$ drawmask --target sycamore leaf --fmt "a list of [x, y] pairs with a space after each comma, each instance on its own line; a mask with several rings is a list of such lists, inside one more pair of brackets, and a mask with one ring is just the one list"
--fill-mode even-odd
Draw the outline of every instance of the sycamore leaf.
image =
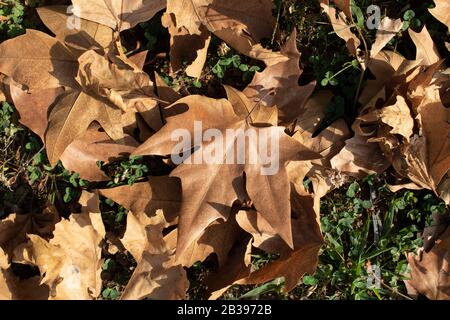
[[[353, 21], [351, 6], [351, 1], [349, 0], [332, 0], [335, 4], [338, 9], [344, 12], [344, 13], [346, 17], [349, 21]], [[326, 1], [328, 0], [324, 0], [322, 1]]]
[[[99, 96], [107, 99], [118, 108], [125, 112], [132, 110], [139, 111], [144, 108], [147, 112], [154, 112], [154, 119], [151, 124], [155, 129], [159, 129], [161, 122], [159, 110], [156, 108], [157, 103], [154, 99], [153, 88], [153, 84], [149, 77], [145, 72], [138, 70], [134, 70], [129, 66], [124, 63], [120, 65], [112, 63], [106, 58], [91, 50], [84, 53], [79, 59], [80, 67], [77, 79], [85, 91], [95, 96]], [[115, 62], [122, 62], [119, 57]]]
[[44, 300], [48, 299], [49, 293], [49, 288], [45, 285], [40, 285], [40, 276], [35, 276], [28, 279], [21, 279], [16, 276], [11, 268], [10, 260], [6, 252], [0, 247], [0, 300]]
[[329, 4], [323, 2], [320, 4], [323, 10], [327, 15], [330, 20], [333, 29], [337, 36], [338, 36], [346, 42], [346, 46], [348, 50], [353, 56], [357, 56], [357, 52], [358, 48], [361, 43], [359, 39], [351, 30], [351, 25], [348, 25], [346, 21], [346, 14], [343, 12], [337, 13], [335, 8], [329, 6]]
[[406, 103], [405, 99], [401, 96], [397, 96], [397, 100], [395, 104], [390, 106], [384, 107], [381, 112], [380, 117], [382, 122], [388, 125], [392, 128], [390, 132], [393, 134], [398, 134], [404, 137], [408, 141], [413, 133], [414, 121], [411, 115], [410, 109]]
[[428, 162], [431, 167], [431, 174], [437, 185], [450, 168], [450, 125], [449, 121], [450, 117], [450, 109], [443, 106], [438, 89], [433, 86], [431, 86], [425, 89], [425, 97], [418, 109], [420, 116], [420, 121], [422, 126], [423, 134], [427, 140]]
[[272, 14], [272, 10], [273, 4], [272, 0], [250, 0], [243, 2], [239, 0], [230, 0], [226, 1], [216, 0], [211, 0], [209, 5], [197, 6], [196, 11], [202, 23], [215, 35], [223, 40], [234, 49], [252, 58], [263, 61], [269, 66], [287, 59], [281, 54], [264, 48], [258, 43], [264, 38], [271, 38], [275, 24], [275, 20]]
[[215, 272], [209, 274], [205, 282], [208, 288], [207, 292], [209, 296], [208, 300], [215, 300], [219, 298], [230, 288], [232, 284], [241, 279], [246, 277], [250, 274], [252, 266], [251, 260], [252, 242], [248, 237], [244, 237], [237, 245], [233, 247], [225, 264]]
[[0, 300], [47, 300], [49, 295], [49, 288], [45, 285], [40, 285], [40, 277], [36, 276], [25, 280], [21, 280], [13, 274], [12, 270], [2, 270], [0, 267]]
[[148, 52], [150, 51], [146, 50], [135, 54], [129, 57], [129, 61], [130, 61], [135, 65], [141, 70], [143, 70], [145, 66], [145, 64], [148, 54]]
[[134, 213], [130, 211], [127, 215], [127, 228], [121, 241], [124, 246], [138, 262], [140, 261], [144, 252], [148, 251], [153, 254], [163, 253], [169, 251], [162, 236], [163, 229], [169, 226], [169, 223], [165, 220], [163, 211], [158, 209], [154, 216], [150, 217], [143, 212], [138, 213]]
[[234, 112], [240, 117], [249, 119], [253, 125], [264, 126], [278, 126], [278, 109], [275, 107], [266, 106], [260, 103], [252, 101], [242, 92], [232, 87], [224, 85], [224, 87], [227, 93], [227, 96], [234, 109]]
[[[316, 134], [318, 127], [326, 117], [326, 108], [332, 97], [330, 93], [326, 92], [319, 92], [311, 97], [306, 103], [302, 113], [296, 120], [294, 129], [294, 133], [292, 137], [314, 152], [320, 153], [324, 158], [329, 159], [339, 152], [345, 144], [345, 140], [350, 137], [350, 132], [347, 125], [343, 119], [336, 120], [318, 134]], [[319, 160], [324, 161], [325, 159]]]
[[31, 90], [50, 88], [55, 88], [65, 86], [76, 88], [78, 87], [75, 77], [78, 66], [77, 59], [65, 45], [54, 38], [42, 32], [34, 30], [27, 30], [26, 34], [6, 41], [0, 44], [0, 72], [10, 77], [18, 83], [26, 86]]
[[52, 239], [47, 241], [36, 235], [29, 235], [30, 240], [27, 246], [16, 248], [15, 254], [16, 258], [38, 266], [42, 276], [42, 283], [48, 284], [51, 290], [51, 299], [59, 300], [63, 299], [80, 300], [96, 298], [100, 293], [102, 284], [100, 276], [102, 263], [101, 254], [101, 243], [105, 236], [105, 231], [98, 206], [98, 195], [83, 192], [80, 202], [83, 206], [81, 214], [72, 214], [68, 220], [63, 220], [56, 224]]
[[90, 181], [108, 181], [109, 177], [97, 166], [97, 161], [102, 161], [107, 163], [121, 157], [128, 157], [136, 148], [138, 144], [131, 136], [125, 135], [123, 144], [115, 143], [98, 124], [93, 123], [84, 134], [72, 142], [65, 150], [61, 156], [61, 161], [66, 169], [80, 174], [80, 178]]
[[[178, 262], [185, 267], [190, 267], [198, 261], [203, 261], [212, 254], [217, 255], [219, 266], [223, 266], [226, 262], [229, 253], [238, 238], [243, 234], [232, 214], [228, 221], [222, 223], [218, 221], [216, 221], [206, 228], [199, 238], [192, 242], [190, 246], [181, 253], [177, 258]], [[167, 242], [169, 247], [175, 249], [177, 242], [178, 230], [175, 229], [165, 237], [165, 241]]]
[[28, 213], [30, 214], [11, 214], [3, 220], [0, 220], [0, 246], [5, 252], [10, 254], [16, 246], [26, 241], [26, 235], [35, 234], [45, 238], [50, 238], [57, 222], [59, 218], [54, 209], [50, 207], [40, 214]]
[[401, 29], [403, 25], [402, 19], [393, 20], [388, 17], [384, 17], [377, 31], [375, 42], [372, 46], [370, 53], [371, 57], [375, 57], [388, 43]]
[[450, 248], [450, 228], [447, 228], [446, 232], [442, 234], [437, 242], [429, 252], [423, 252], [421, 257], [417, 257], [412, 252], [408, 256], [408, 260], [411, 271], [411, 279], [404, 281], [407, 283], [420, 293], [424, 295], [429, 299], [436, 300], [450, 300], [450, 258], [449, 254]]
[[236, 215], [236, 219], [240, 227], [248, 233], [252, 235], [253, 239], [252, 245], [255, 247], [265, 251], [266, 252], [274, 254], [279, 254], [284, 251], [285, 252], [289, 250], [289, 248], [276, 233], [267, 221], [263, 217], [262, 215], [257, 212], [253, 210], [246, 211], [242, 210]]
[[109, 46], [113, 40], [113, 30], [106, 26], [90, 21], [83, 19], [74, 18], [69, 11], [69, 6], [54, 6], [36, 8], [39, 16], [46, 26], [55, 34], [56, 38], [67, 45], [77, 56], [90, 49], [103, 50]]
[[142, 22], [149, 20], [159, 11], [165, 8], [166, 4], [166, 0], [72, 0], [73, 6], [73, 13], [78, 16], [84, 19], [100, 23], [120, 32], [131, 28]]
[[197, 15], [196, 7], [201, 3], [208, 4], [210, 0], [191, 1], [187, 0], [168, 0], [167, 5], [167, 10], [162, 19], [162, 23], [169, 30], [170, 36], [170, 64], [172, 73], [180, 70], [185, 63], [187, 67], [185, 71], [188, 76], [199, 78], [207, 57], [207, 53], [211, 38], [211, 34], [205, 26], [201, 24]]
[[189, 285], [185, 271], [181, 265], [176, 263], [173, 251], [167, 245], [162, 233], [163, 229], [169, 225], [165, 220], [163, 212], [159, 210], [156, 215], [150, 218], [143, 213], [135, 215], [130, 211], [127, 218], [127, 229], [121, 241], [125, 247], [133, 256], [137, 262], [137, 266], [121, 297], [122, 300], [153, 299], [184, 299]]
[[354, 137], [346, 141], [345, 146], [338, 154], [331, 159], [332, 168], [349, 175], [362, 178], [368, 174], [377, 174], [381, 173], [388, 168], [390, 164], [385, 157], [384, 157], [378, 144], [373, 142], [368, 142], [368, 138], [357, 134]]
[[[172, 175], [181, 178], [183, 191], [183, 200], [180, 215], [177, 255], [181, 255], [192, 242], [200, 236], [204, 229], [217, 219], [228, 219], [233, 201], [246, 199], [243, 176], [246, 172], [246, 190], [258, 210], [288, 244], [292, 245], [291, 227], [287, 222], [290, 216], [289, 191], [290, 187], [287, 181], [287, 174], [284, 167], [286, 160], [308, 160], [318, 157], [293, 139], [286, 135], [283, 127], [272, 127], [262, 128], [252, 127], [245, 121], [235, 115], [231, 104], [226, 100], [216, 100], [199, 96], [189, 96], [178, 101], [172, 108], [189, 108], [187, 112], [168, 118], [165, 126], [136, 150], [135, 155], [168, 155], [188, 152], [192, 147], [199, 148], [193, 154], [186, 157], [182, 165], [173, 171]], [[262, 158], [254, 153], [258, 148], [255, 139], [251, 139], [250, 143], [238, 144], [237, 155], [245, 157], [243, 164], [226, 164], [239, 162], [235, 159], [225, 159], [235, 147], [239, 134], [221, 142], [220, 136], [225, 136], [226, 129], [233, 129], [237, 132], [253, 131], [257, 135], [279, 141], [279, 157], [275, 164], [279, 170], [273, 175], [262, 175]], [[216, 136], [207, 143], [184, 141], [182, 148], [171, 138], [174, 131], [182, 129], [192, 137], [198, 129], [198, 120], [202, 122], [203, 129], [218, 128], [214, 131]], [[208, 163], [195, 161], [204, 154], [209, 159]], [[254, 161], [249, 161], [251, 153]]]
[[436, 6], [435, 8], [429, 9], [429, 12], [437, 19], [444, 24], [450, 29], [450, 3], [446, 0], [434, 0], [434, 2]]
[[448, 207], [450, 204], [450, 172], [447, 172], [447, 177], [444, 178], [440, 183], [437, 190], [441, 198], [447, 205]]
[[299, 66], [300, 58], [296, 43], [297, 35], [295, 28], [287, 42], [282, 48], [281, 53], [289, 59], [287, 60], [270, 66], [260, 73], [256, 73], [252, 81], [243, 92], [254, 104], [259, 105], [262, 103], [269, 107], [277, 107], [281, 123], [288, 123], [292, 121], [303, 111], [303, 107], [315, 88], [315, 81], [303, 86], [298, 86], [298, 81], [302, 71]]
[[80, 91], [68, 91], [56, 104], [50, 111], [48, 121], [48, 127], [45, 136], [45, 141], [48, 158], [51, 165], [56, 165], [61, 156], [70, 144], [85, 133], [89, 126], [93, 121], [97, 121], [111, 138], [115, 140], [119, 140], [123, 138], [123, 132], [121, 120], [121, 111]]
[[171, 223], [175, 221], [178, 216], [181, 203], [181, 188], [179, 179], [165, 176], [157, 177], [149, 177], [148, 182], [142, 182], [136, 183], [131, 186], [126, 185], [110, 189], [103, 189], [99, 190], [100, 194], [112, 200], [127, 209], [137, 214], [144, 212], [150, 217], [154, 216], [158, 209], [162, 210], [165, 216], [166, 221]]
[[186, 74], [193, 77], [199, 77], [206, 59], [207, 52], [212, 33], [223, 40], [229, 45], [238, 51], [250, 57], [263, 61], [268, 65], [272, 65], [287, 59], [280, 53], [263, 48], [259, 43], [261, 39], [271, 37], [274, 29], [275, 21], [271, 11], [273, 4], [271, 0], [252, 0], [244, 2], [237, 0], [226, 1], [210, 0], [168, 0], [167, 11], [162, 20], [164, 26], [168, 27], [171, 38], [171, 69], [174, 73], [183, 67], [183, 63], [187, 64]]
[[26, 126], [36, 134], [44, 141], [45, 137], [45, 132], [47, 127], [48, 118], [47, 120], [48, 111], [51, 106], [64, 91], [62, 88], [58, 88], [44, 89], [30, 93], [14, 85], [10, 85], [10, 93], [15, 107], [20, 115], [20, 123]]
[[416, 60], [420, 60], [422, 65], [431, 65], [439, 61], [440, 57], [437, 49], [425, 25], [420, 33], [416, 33], [409, 27], [408, 32], [416, 47]]
[[142, 299], [163, 300], [178, 300], [185, 299], [186, 292], [189, 286], [189, 283], [186, 276], [186, 272], [181, 265], [175, 264], [174, 257], [161, 254], [152, 254], [148, 252], [144, 252], [141, 259], [138, 264], [121, 297], [122, 300], [138, 300]]
[[318, 256], [319, 250], [323, 243], [323, 239], [316, 218], [316, 214], [311, 205], [313, 199], [309, 196], [301, 197], [301, 202], [306, 202], [302, 208], [309, 208], [300, 212], [295, 212], [295, 219], [292, 219], [292, 224], [294, 239], [294, 250], [289, 250], [281, 254], [280, 258], [272, 262], [253, 272], [247, 277], [236, 282], [239, 284], [260, 284], [281, 277], [285, 277], [285, 286], [284, 291], [288, 292], [295, 288], [305, 273], [314, 274], [318, 261]]
[[203, 5], [198, 8], [199, 14], [202, 20], [211, 32], [223, 32], [226, 28], [240, 36], [244, 33], [256, 43], [265, 37], [270, 37], [272, 34], [275, 20], [272, 14], [272, 10], [273, 4], [271, 0], [251, 0], [244, 2], [233, 0], [228, 1], [212, 0], [207, 6]]

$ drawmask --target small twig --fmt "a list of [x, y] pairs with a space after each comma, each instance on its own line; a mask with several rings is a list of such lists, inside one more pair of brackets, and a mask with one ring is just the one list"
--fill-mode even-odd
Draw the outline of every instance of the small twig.
[[273, 44], [275, 40], [276, 34], [278, 30], [280, 17], [281, 9], [281, 2], [278, 8], [278, 11], [277, 16], [276, 23], [274, 27], [274, 29], [271, 40], [271, 44], [273, 47]]
[[364, 65], [362, 65], [362, 71], [360, 76], [358, 85], [357, 90], [355, 94], [355, 97], [353, 105], [353, 114], [357, 113], [356, 112], [356, 108], [358, 101], [359, 96], [362, 85], [362, 83], [364, 79], [366, 68], [370, 58], [370, 52], [369, 54], [367, 43], [360, 29], [357, 27], [358, 32], [364, 46], [365, 55], [364, 60]]

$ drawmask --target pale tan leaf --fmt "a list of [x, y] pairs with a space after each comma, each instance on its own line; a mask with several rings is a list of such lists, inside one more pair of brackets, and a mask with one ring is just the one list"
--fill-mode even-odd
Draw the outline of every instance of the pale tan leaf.
[[436, 47], [425, 25], [420, 33], [416, 33], [409, 27], [408, 32], [416, 47], [416, 60], [420, 60], [422, 65], [431, 65], [439, 61], [440, 57]]
[[434, 0], [434, 2], [436, 6], [435, 8], [429, 9], [429, 12], [437, 19], [444, 24], [450, 29], [450, 5], [449, 1], [445, 0]]
[[[189, 29], [183, 25], [183, 19], [176, 19], [179, 18], [188, 16], [188, 12], [193, 6], [191, 1], [187, 1], [187, 7], [182, 8], [177, 6], [184, 1], [169, 1], [169, 4], [176, 3], [177, 9], [182, 9], [182, 11], [168, 11], [162, 18], [163, 25], [168, 29], [171, 36], [170, 41], [170, 63], [172, 72], [177, 72], [186, 66], [185, 72], [189, 77], [200, 78], [207, 56], [208, 49], [211, 39], [211, 35], [204, 25], [200, 25], [199, 30], [200, 34], [190, 33]], [[199, 22], [196, 14], [193, 20]]]
[[385, 107], [381, 110], [380, 117], [382, 122], [388, 125], [392, 128], [390, 131], [393, 134], [398, 134], [404, 137], [408, 142], [413, 133], [414, 121], [411, 115], [410, 109], [405, 100], [402, 96], [397, 96], [397, 100], [395, 104], [390, 106]]
[[141, 259], [121, 297], [122, 300], [138, 300], [142, 299], [163, 300], [180, 300], [186, 298], [186, 292], [189, 286], [189, 282], [186, 276], [186, 272], [181, 265], [175, 265], [173, 256], [169, 257], [165, 255], [144, 252]]
[[166, 7], [166, 0], [71, 0], [74, 6], [73, 11], [74, 14], [82, 18], [108, 26], [118, 31], [121, 31], [129, 29], [135, 26], [139, 23], [149, 20], [159, 11]]
[[401, 29], [403, 25], [403, 23], [401, 19], [394, 20], [389, 18], [390, 17], [385, 17], [381, 22], [380, 26], [378, 28], [375, 41], [372, 46], [370, 53], [371, 57], [375, 57], [387, 44]]
[[323, 2], [320, 4], [323, 10], [327, 15], [330, 20], [333, 29], [337, 36], [338, 36], [346, 42], [346, 46], [348, 50], [353, 56], [357, 56], [357, 50], [361, 42], [357, 36], [351, 31], [351, 25], [347, 24], [346, 20], [346, 16], [344, 12], [337, 14], [336, 9], [331, 7], [327, 4]]
[[295, 212], [295, 219], [292, 219], [292, 232], [294, 236], [294, 250], [289, 250], [281, 254], [280, 258], [272, 262], [253, 272], [247, 277], [236, 282], [239, 284], [259, 284], [281, 277], [285, 277], [285, 286], [284, 291], [288, 292], [295, 288], [305, 273], [314, 274], [318, 261], [318, 256], [319, 250], [323, 243], [323, 239], [320, 230], [319, 224], [317, 223], [316, 214], [312, 207], [312, 199], [310, 196], [300, 197], [299, 201], [304, 203], [303, 210], [299, 212]]
[[[118, 108], [125, 112], [132, 110], [138, 112], [142, 109], [146, 109], [146, 111], [155, 113], [155, 129], [159, 129], [161, 122], [159, 111], [156, 107], [157, 103], [154, 99], [153, 84], [148, 75], [144, 72], [140, 70], [135, 70], [128, 66], [123, 66], [113, 63], [106, 58], [100, 55], [91, 49], [79, 57], [80, 69], [78, 73], [77, 79], [85, 91], [95, 96], [97, 95], [107, 99]], [[120, 63], [120, 60], [115, 61]]]
[[174, 250], [169, 247], [163, 237], [162, 230], [170, 224], [165, 220], [163, 211], [159, 210], [156, 215], [150, 218], [143, 213], [136, 215], [130, 212], [127, 219], [127, 229], [122, 241], [124, 245], [137, 261], [137, 266], [121, 297], [122, 300], [134, 300], [147, 298], [160, 300], [165, 299], [184, 299], [187, 290], [189, 286], [185, 271], [181, 265], [175, 262]]
[[[212, 254], [217, 255], [219, 266], [223, 266], [226, 262], [230, 251], [242, 232], [232, 215], [226, 222], [216, 221], [206, 228], [198, 239], [191, 243], [191, 245], [179, 255], [177, 257], [177, 262], [178, 262], [185, 267], [190, 267], [197, 262], [201, 261], [202, 262]], [[165, 237], [165, 240], [168, 244], [170, 248], [176, 248], [178, 230], [175, 229]]]
[[37, 214], [33, 213], [25, 214], [11, 214], [7, 217], [1, 220], [0, 221], [0, 246], [6, 253], [11, 254], [15, 247], [27, 240], [26, 235], [35, 234], [45, 238], [50, 238], [53, 232], [55, 225], [59, 218], [54, 208], [49, 207], [43, 213]]

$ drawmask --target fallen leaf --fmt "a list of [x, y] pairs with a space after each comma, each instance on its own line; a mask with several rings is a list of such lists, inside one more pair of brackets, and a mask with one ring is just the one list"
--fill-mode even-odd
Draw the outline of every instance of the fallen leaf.
[[[173, 171], [172, 175], [180, 178], [182, 182], [183, 200], [180, 215], [179, 234], [177, 250], [177, 254], [181, 254], [194, 240], [198, 238], [204, 229], [217, 219], [228, 219], [231, 207], [235, 200], [246, 198], [242, 177], [245, 170], [247, 192], [258, 210], [288, 244], [292, 244], [292, 237], [290, 227], [286, 220], [290, 215], [290, 207], [288, 198], [290, 186], [287, 182], [287, 176], [284, 165], [288, 159], [307, 160], [317, 157], [316, 153], [311, 152], [293, 139], [284, 134], [284, 128], [278, 127], [257, 128], [252, 127], [235, 115], [231, 104], [226, 100], [216, 100], [199, 96], [190, 96], [180, 100], [172, 107], [189, 108], [187, 112], [168, 118], [165, 126], [136, 150], [135, 155], [167, 155], [189, 151], [192, 147], [192, 142], [199, 149], [184, 160], [183, 164]], [[264, 135], [273, 139], [280, 139], [280, 158], [278, 162], [278, 172], [274, 175], [261, 175], [261, 160], [254, 159], [256, 164], [250, 164], [248, 151], [256, 147], [252, 145], [254, 141], [247, 146], [241, 146], [237, 154], [242, 154], [245, 158], [245, 164], [226, 164], [227, 151], [235, 148], [237, 136], [227, 140], [225, 145], [217, 145], [211, 141], [205, 144], [189, 141], [183, 145], [181, 149], [176, 151], [177, 142], [172, 140], [172, 133], [178, 129], [182, 129], [193, 137], [197, 121], [202, 121], [203, 131], [212, 128], [218, 128], [217, 132], [225, 136], [226, 129], [245, 130], [254, 130], [259, 136]], [[206, 163], [200, 164], [194, 160], [206, 150], [210, 152], [214, 149], [222, 151], [211, 155], [213, 159], [210, 164]]]
[[408, 142], [413, 133], [414, 121], [411, 116], [411, 112], [409, 107], [406, 103], [405, 99], [401, 96], [397, 96], [397, 100], [395, 104], [390, 106], [384, 107], [380, 113], [380, 117], [381, 121], [391, 127], [390, 133], [394, 134], [398, 134], [404, 137]]
[[166, 221], [173, 222], [178, 216], [181, 203], [181, 188], [179, 179], [165, 176], [157, 177], [149, 177], [148, 182], [142, 182], [136, 183], [131, 186], [126, 185], [110, 189], [103, 189], [99, 190], [100, 194], [112, 200], [127, 209], [135, 213], [145, 212], [150, 217], [154, 216], [159, 208], [164, 212]]
[[98, 124], [93, 123], [84, 134], [72, 142], [64, 151], [60, 158], [62, 163], [66, 169], [80, 174], [80, 178], [91, 182], [98, 181], [108, 181], [109, 177], [98, 167], [97, 162], [102, 160], [105, 164], [121, 157], [128, 157], [136, 148], [138, 144], [131, 136], [125, 135], [122, 145], [113, 141]]
[[148, 75], [142, 71], [138, 71], [111, 63], [106, 58], [91, 50], [84, 53], [79, 59], [80, 67], [77, 79], [85, 91], [92, 95], [108, 99], [111, 103], [124, 112], [131, 110], [138, 112], [142, 109], [155, 114], [152, 126], [157, 130], [161, 125], [160, 113], [157, 107], [157, 103], [154, 99], [153, 84]]
[[208, 4], [212, 0], [195, 0], [189, 1], [181, 0], [168, 0], [166, 13], [163, 15], [162, 22], [164, 27], [168, 28], [170, 35], [170, 63], [172, 72], [176, 72], [182, 69], [184, 62], [186, 65], [186, 74], [191, 77], [198, 78], [200, 77], [204, 65], [206, 61], [208, 48], [211, 40], [211, 35], [207, 28], [201, 24], [198, 17], [196, 8], [202, 4]]
[[416, 47], [416, 60], [420, 60], [422, 65], [431, 65], [439, 61], [440, 57], [437, 49], [425, 25], [420, 33], [416, 33], [409, 27], [408, 32]]
[[298, 81], [303, 71], [299, 68], [300, 58], [300, 54], [297, 48], [296, 42], [297, 36], [296, 30], [294, 29], [289, 39], [281, 50], [281, 54], [287, 57], [287, 61], [282, 62], [269, 66], [262, 73], [256, 73], [252, 81], [244, 91], [245, 95], [256, 104], [264, 103], [267, 107], [277, 107], [279, 115], [280, 123], [289, 123], [302, 113], [305, 104], [315, 88], [315, 83], [314, 81], [304, 86], [299, 86]]
[[120, 32], [131, 28], [142, 22], [149, 20], [159, 11], [165, 8], [166, 4], [166, 0], [72, 0], [73, 6], [73, 13], [77, 16], [84, 19], [100, 23]]
[[60, 41], [66, 44], [72, 51], [77, 56], [81, 55], [84, 51], [92, 49], [103, 51], [108, 48], [113, 40], [113, 30], [106, 26], [90, 21], [84, 19], [74, 18], [68, 6], [57, 5], [37, 8], [38, 15], [44, 23], [56, 37]]
[[390, 166], [390, 164], [385, 157], [384, 157], [378, 144], [374, 142], [368, 142], [368, 138], [360, 135], [356, 135], [345, 142], [345, 147], [335, 156], [330, 160], [331, 162], [332, 168], [352, 176], [361, 178], [369, 174], [380, 174]]
[[181, 265], [176, 263], [173, 252], [167, 245], [163, 237], [162, 230], [169, 225], [165, 220], [163, 212], [159, 211], [154, 217], [150, 218], [143, 213], [136, 216], [129, 212], [127, 220], [127, 229], [122, 241], [124, 245], [137, 261], [137, 266], [121, 297], [122, 300], [135, 300], [149, 298], [149, 299], [164, 300], [184, 299], [189, 285], [185, 271]]
[[101, 291], [102, 283], [100, 276], [102, 263], [101, 254], [101, 243], [105, 236], [105, 231], [98, 206], [98, 195], [83, 192], [80, 202], [85, 210], [80, 214], [72, 214], [68, 220], [62, 220], [56, 225], [53, 233], [54, 237], [48, 241], [36, 235], [29, 235], [29, 244], [15, 249], [15, 259], [33, 264], [39, 267], [42, 278], [41, 282], [49, 286], [51, 293], [50, 300], [89, 300], [98, 297]]
[[12, 214], [0, 221], [0, 247], [6, 253], [11, 254], [15, 247], [27, 240], [26, 236], [30, 234], [35, 234], [45, 238], [51, 238], [55, 225], [59, 218], [54, 209], [55, 208], [49, 207], [42, 213], [37, 214], [33, 213], [25, 214]]
[[450, 228], [445, 231], [429, 253], [423, 252], [421, 259], [412, 253], [408, 254], [408, 260], [411, 271], [411, 279], [404, 282], [406, 282], [420, 293], [424, 295], [429, 299], [436, 300], [450, 300], [450, 271], [449, 267], [450, 237]]
[[450, 3], [446, 0], [434, 0], [435, 6], [434, 8], [428, 9], [431, 14], [437, 19], [444, 24], [450, 29]]
[[209, 275], [205, 281], [208, 289], [207, 294], [209, 296], [208, 300], [214, 300], [218, 299], [230, 288], [232, 284], [241, 279], [246, 277], [250, 274], [252, 265], [251, 262], [252, 240], [248, 241], [248, 237], [244, 237], [240, 242], [240, 243], [233, 248], [225, 264], [215, 272]]
[[318, 261], [318, 256], [319, 250], [323, 243], [323, 239], [317, 222], [316, 215], [311, 205], [313, 200], [310, 196], [305, 196], [299, 201], [306, 202], [304, 208], [310, 208], [301, 212], [296, 212], [295, 218], [292, 221], [294, 240], [294, 249], [281, 254], [280, 258], [268, 264], [253, 272], [247, 277], [236, 282], [239, 284], [260, 284], [281, 277], [285, 277], [285, 283], [284, 292], [288, 292], [295, 288], [305, 273], [314, 274]]
[[357, 52], [359, 45], [360, 47], [361, 42], [357, 36], [351, 31], [351, 25], [347, 24], [346, 19], [346, 15], [343, 11], [338, 14], [335, 8], [329, 6], [329, 4], [322, 2], [320, 5], [323, 10], [327, 15], [330, 20], [333, 29], [337, 36], [344, 40], [346, 42], [346, 46], [348, 50], [353, 56], [357, 56]]
[[27, 127], [40, 137], [44, 142], [45, 138], [45, 132], [47, 128], [47, 121], [48, 123], [47, 115], [49, 109], [65, 91], [61, 88], [44, 89], [30, 93], [14, 85], [10, 85], [10, 93], [15, 107], [20, 115], [20, 123]]
[[68, 91], [60, 99], [50, 111], [48, 118], [48, 127], [45, 136], [45, 142], [47, 154], [49, 161], [52, 166], [56, 165], [61, 156], [69, 145], [84, 134], [93, 121], [97, 121], [111, 138], [115, 140], [119, 140], [123, 138], [123, 132], [121, 118], [121, 111], [80, 91]]
[[324, 158], [313, 162], [323, 161], [327, 161], [339, 152], [345, 144], [345, 140], [350, 138], [350, 132], [347, 125], [343, 119], [336, 120], [317, 134], [317, 129], [323, 122], [326, 116], [326, 109], [333, 96], [329, 92], [323, 91], [316, 94], [309, 98], [304, 107], [301, 114], [296, 118], [292, 137], [311, 150], [320, 154]]
[[[230, 251], [238, 238], [242, 235], [242, 231], [233, 216], [232, 216], [225, 222], [216, 221], [206, 228], [199, 238], [192, 242], [189, 247], [177, 256], [177, 262], [178, 262], [185, 267], [190, 267], [197, 262], [202, 262], [212, 254], [217, 255], [219, 266], [223, 266], [226, 262]], [[178, 231], [176, 228], [164, 238], [170, 248], [176, 249], [177, 241]]]
[[370, 53], [371, 57], [375, 57], [402, 28], [403, 24], [402, 20], [400, 19], [393, 20], [386, 16], [381, 22], [380, 26], [378, 28], [375, 41], [372, 46]]
[[235, 113], [242, 118], [247, 118], [253, 125], [260, 126], [278, 126], [278, 110], [276, 107], [266, 106], [261, 103], [252, 101], [242, 92], [232, 87], [224, 85], [226, 91], [228, 99], [232, 105]]
[[0, 72], [10, 77], [19, 84], [25, 85], [31, 90], [56, 88], [66, 86], [77, 89], [78, 85], [75, 80], [78, 64], [77, 59], [65, 45], [54, 38], [42, 32], [34, 30], [28, 29], [26, 34], [17, 37], [6, 41], [0, 44]]

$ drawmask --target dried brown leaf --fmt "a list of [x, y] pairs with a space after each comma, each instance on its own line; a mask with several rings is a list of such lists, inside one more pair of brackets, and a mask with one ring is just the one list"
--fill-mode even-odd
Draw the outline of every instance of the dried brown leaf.
[[10, 77], [20, 84], [25, 85], [31, 90], [54, 88], [65, 86], [76, 88], [78, 87], [75, 77], [78, 66], [76, 58], [67, 47], [56, 39], [42, 32], [28, 29], [26, 34], [6, 41], [0, 44], [0, 72]]
[[447, 228], [447, 231], [443, 234], [430, 252], [423, 252], [422, 256], [418, 257], [411, 253], [408, 256], [408, 260], [411, 270], [411, 279], [406, 281], [411, 286], [416, 289], [419, 293], [426, 295], [428, 299], [437, 300], [450, 300], [450, 254], [450, 228]]
[[56, 38], [67, 45], [72, 50], [75, 55], [81, 55], [84, 51], [92, 49], [102, 51], [109, 47], [109, 46], [113, 40], [113, 30], [106, 26], [87, 20], [74, 18], [68, 6], [57, 5], [37, 8], [37, 11], [41, 19], [50, 31], [55, 34]]
[[93, 123], [84, 134], [72, 142], [65, 150], [61, 156], [61, 161], [66, 169], [80, 174], [80, 178], [90, 181], [108, 181], [109, 177], [97, 166], [97, 161], [101, 161], [107, 163], [122, 157], [128, 157], [136, 148], [138, 144], [131, 136], [125, 135], [124, 139], [122, 144], [113, 141], [98, 124]]
[[315, 81], [303, 86], [299, 86], [298, 81], [303, 71], [299, 68], [300, 56], [296, 43], [297, 35], [295, 28], [289, 39], [281, 50], [281, 54], [289, 59], [287, 60], [267, 67], [262, 73], [256, 73], [252, 81], [243, 92], [256, 105], [264, 104], [269, 107], [278, 107], [279, 118], [281, 123], [289, 123], [300, 115], [306, 102], [312, 93], [315, 87]]
[[[258, 210], [288, 244], [292, 244], [292, 237], [290, 227], [286, 220], [290, 216], [289, 189], [287, 174], [284, 167], [285, 162], [290, 159], [305, 160], [317, 157], [316, 153], [310, 151], [284, 133], [284, 127], [253, 128], [234, 114], [232, 105], [226, 100], [216, 100], [199, 96], [189, 96], [178, 101], [173, 107], [188, 108], [187, 112], [169, 118], [166, 125], [136, 150], [135, 155], [169, 155], [173, 153], [178, 143], [171, 139], [172, 132], [177, 129], [185, 129], [193, 138], [196, 121], [201, 121], [205, 130], [212, 127], [216, 128], [225, 136], [226, 129], [254, 130], [260, 135], [277, 136], [280, 140], [280, 147], [279, 172], [274, 175], [261, 175], [261, 164], [251, 164], [248, 160], [248, 148], [255, 148], [252, 143], [238, 152], [246, 157], [245, 164], [226, 164], [225, 158], [218, 158], [221, 153], [225, 157], [229, 149], [235, 146], [237, 137], [228, 140], [226, 145], [216, 145], [213, 141], [200, 145], [194, 145], [201, 148], [186, 159], [183, 164], [173, 171], [172, 175], [181, 178], [183, 190], [183, 200], [180, 215], [180, 221], [177, 254], [181, 254], [192, 242], [200, 236], [204, 229], [217, 219], [228, 219], [233, 202], [239, 199], [243, 201], [246, 197], [242, 178], [245, 170], [246, 176], [247, 192]], [[194, 164], [192, 160], [205, 150], [212, 150], [221, 147], [223, 152], [207, 153], [216, 159], [212, 163]], [[189, 151], [192, 147], [192, 140], [178, 152]], [[260, 158], [256, 163], [262, 162]]]

